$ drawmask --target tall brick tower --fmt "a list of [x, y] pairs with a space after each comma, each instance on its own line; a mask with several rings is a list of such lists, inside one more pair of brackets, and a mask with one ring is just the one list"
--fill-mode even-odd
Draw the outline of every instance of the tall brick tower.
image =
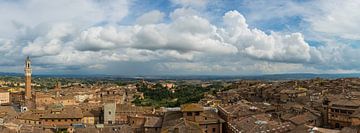
[[31, 61], [29, 57], [30, 56], [28, 56], [25, 61], [25, 70], [24, 68], [25, 74], [25, 99], [31, 99], [32, 95], [31, 94], [31, 76], [32, 72], [31, 67]]

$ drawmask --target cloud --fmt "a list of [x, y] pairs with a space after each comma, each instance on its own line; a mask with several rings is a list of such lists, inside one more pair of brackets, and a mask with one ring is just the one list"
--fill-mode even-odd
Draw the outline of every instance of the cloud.
[[151, 24], [155, 24], [162, 21], [165, 16], [165, 14], [157, 10], [153, 10], [153, 11], [148, 12], [142, 15], [136, 19], [136, 23], [142, 25]]
[[122, 20], [126, 16], [128, 12], [128, 0], [106, 0], [98, 1], [94, 0], [84, 1], [80, 1], [64, 0], [58, 1], [36, 0], [30, 0], [26, 1], [14, 1], [10, 2], [6, 1], [0, 1], [0, 14], [2, 14], [2, 19], [0, 19], [0, 32], [1, 30], [0, 36], [6, 37], [10, 37], [16, 35], [16, 31], [17, 29], [16, 25], [20, 25], [31, 28], [35, 27], [39, 25], [55, 23], [64, 22], [69, 22], [75, 25], [83, 28], [103, 21], [110, 22], [118, 22]]
[[73, 34], [73, 28], [71, 24], [65, 23], [59, 23], [51, 26], [51, 27], [47, 33], [38, 37], [32, 41], [29, 41], [27, 45], [22, 49], [22, 53], [25, 55], [32, 56], [42, 56], [55, 55], [59, 54], [64, 46], [65, 45], [63, 40], [67, 37]]
[[[158, 60], [163, 62], [172, 61], [199, 61], [203, 58], [209, 58], [212, 56], [220, 55], [233, 56], [236, 60], [237, 56], [245, 56], [257, 60], [264, 60], [274, 62], [307, 63], [322, 60], [321, 55], [316, 48], [310, 46], [305, 42], [301, 33], [284, 34], [278, 33], [267, 34], [258, 29], [250, 29], [244, 16], [236, 11], [228, 11], [223, 17], [224, 27], [217, 26], [212, 24], [205, 18], [193, 14], [173, 16], [175, 13], [184, 9], [182, 8], [171, 13], [172, 18], [170, 23], [153, 23], [138, 25], [110, 25], [90, 27], [76, 34], [71, 30], [71, 26], [65, 24], [53, 25], [51, 29], [42, 37], [38, 37], [23, 48], [23, 53], [40, 57], [43, 63], [52, 64], [59, 64], [67, 66], [83, 64], [90, 66], [102, 63], [117, 61], [138, 61], [145, 62]], [[71, 36], [69, 40], [64, 40], [67, 36]], [[65, 49], [65, 46], [71, 47]]]
[[174, 11], [170, 13], [170, 17], [172, 20], [176, 20], [178, 18], [188, 16], [200, 16], [201, 14], [197, 11], [192, 8], [187, 8], [181, 7], [183, 8], [178, 8], [174, 10]]
[[86, 51], [96, 51], [123, 48], [129, 48], [151, 50], [155, 51], [158, 50], [174, 50], [179, 53], [206, 52], [217, 54], [221, 54], [236, 53], [238, 49], [230, 44], [225, 43], [217, 32], [217, 28], [205, 19], [197, 16], [187, 16], [185, 17], [181, 17], [168, 24], [162, 23], [158, 24], [154, 24], [127, 26], [122, 26], [118, 27], [112, 26], [106, 28], [100, 27], [93, 27], [81, 33], [79, 41], [75, 47], [79, 50]]
[[59, 54], [61, 51], [61, 47], [62, 43], [61, 41], [56, 39], [50, 40], [47, 42], [41, 39], [38, 39], [33, 42], [29, 42], [29, 44], [25, 47], [24, 47], [22, 51], [24, 55], [37, 56], [55, 55]]
[[94, 64], [96, 65], [92, 65], [87, 68], [91, 69], [104, 69], [107, 67], [105, 65], [101, 64]]
[[354, 0], [349, 0], [345, 2], [336, 1], [336, 0], [324, 1], [320, 1], [314, 2], [316, 6], [312, 8], [320, 11], [316, 13], [311, 15], [306, 14], [306, 21], [310, 23], [311, 27], [314, 30], [318, 32], [326, 33], [330, 35], [337, 36], [346, 39], [356, 40], [360, 40], [360, 13], [360, 1]]
[[84, 51], [92, 51], [107, 50], [115, 48], [124, 46], [129, 45], [130, 38], [133, 29], [122, 29], [122, 31], [118, 31], [115, 27], [110, 26], [108, 27], [91, 27], [88, 29], [82, 32], [78, 38], [77, 43], [75, 47], [79, 50]]
[[302, 34], [298, 33], [287, 34], [283, 35], [273, 32], [269, 35], [258, 29], [250, 29], [243, 15], [236, 11], [229, 11], [223, 17], [225, 25], [225, 29], [222, 29], [225, 40], [229, 43], [234, 45], [238, 47], [239, 51], [244, 54], [253, 58], [262, 59], [270, 61], [287, 62], [293, 62], [302, 63], [314, 61], [320, 61], [318, 60], [312, 60], [315, 59], [321, 59], [321, 57], [312, 57], [315, 56], [320, 56], [312, 53], [317, 53], [317, 49], [310, 46], [306, 43]]
[[[210, 1], [202, 0], [198, 1], [188, 0], [172, 0], [174, 5], [166, 9], [156, 7], [143, 14], [131, 9], [131, 2], [126, 0], [84, 1], [69, 1], [49, 2], [40, 0], [36, 1], [4, 2], [0, 3], [0, 13], [4, 15], [0, 22], [0, 53], [3, 57], [0, 61], [1, 66], [22, 66], [23, 58], [28, 55], [32, 56], [35, 64], [42, 71], [57, 69], [80, 72], [88, 72], [85, 70], [94, 70], [109, 73], [111, 68], [120, 64], [143, 64], [139, 68], [145, 68], [147, 63], [154, 72], [179, 73], [202, 73], [231, 74], [248, 73], [317, 72], [339, 72], [356, 71], [355, 67], [360, 66], [360, 60], [356, 58], [359, 48], [344, 44], [328, 41], [318, 46], [308, 44], [308, 37], [306, 33], [257, 28], [255, 21], [271, 21], [274, 17], [285, 18], [295, 16], [300, 16], [301, 21], [309, 24], [307, 30], [311, 30], [315, 33], [321, 33], [322, 37], [333, 41], [333, 36], [345, 39], [358, 40], [356, 26], [357, 18], [355, 13], [346, 22], [346, 15], [358, 5], [342, 5], [350, 8], [343, 11], [334, 12], [329, 9], [337, 9], [335, 5], [315, 1], [310, 7], [305, 7], [300, 3], [292, 1], [288, 2], [276, 2], [268, 5], [266, 1], [256, 1], [260, 7], [250, 1], [246, 1], [245, 5], [250, 5], [248, 9], [258, 9], [260, 13], [255, 12], [242, 14], [237, 10], [221, 12], [222, 16], [212, 15], [207, 6]], [[313, 15], [303, 10], [310, 9], [314, 11]], [[341, 20], [332, 22], [328, 17]], [[271, 8], [280, 9], [272, 12]], [[210, 5], [217, 10], [216, 5]], [[135, 19], [131, 16], [140, 16]]]
[[4, 55], [8, 53], [13, 47], [12, 41], [10, 40], [6, 40], [0, 39], [0, 54], [1, 52], [3, 56]]
[[127, 0], [96, 0], [92, 2], [94, 2], [96, 6], [99, 6], [102, 12], [105, 17], [103, 20], [114, 23], [119, 22], [126, 16], [127, 16], [128, 12], [129, 3], [131, 3]]
[[[76, 43], [75, 48], [82, 51], [96, 51], [120, 49], [127, 49], [128, 54], [133, 54], [130, 59], [145, 61], [160, 59], [163, 56], [176, 59], [185, 60], [192, 60], [201, 55], [222, 54], [237, 56], [246, 56], [258, 60], [264, 60], [274, 62], [305, 63], [311, 63], [323, 61], [321, 54], [317, 48], [309, 46], [305, 41], [302, 33], [295, 33], [287, 34], [275, 33], [267, 34], [258, 29], [250, 29], [244, 16], [236, 11], [229, 11], [223, 17], [225, 27], [219, 27], [211, 24], [207, 19], [194, 15], [181, 16], [173, 18], [172, 22], [168, 23], [151, 24], [128, 26], [121, 26], [117, 27], [113, 26], [103, 27], [92, 27], [82, 32], [80, 36], [79, 43]], [[135, 55], [140, 57], [135, 59]], [[142, 57], [145, 53], [146, 57]], [[178, 10], [173, 11], [177, 12]]]
[[206, 6], [206, 5], [208, 2], [208, 0], [171, 0], [171, 2], [177, 5], [180, 5], [184, 7], [202, 7]]
[[355, 40], [360, 40], [360, 34], [359, 30], [360, 18], [359, 20], [360, 12], [360, 1], [356, 0], [339, 1], [335, 0], [302, 1], [275, 1], [268, 2], [270, 1], [259, 0], [261, 1], [247, 1], [242, 4], [251, 12], [247, 14], [248, 18], [251, 22], [263, 22], [265, 23], [276, 20], [281, 21], [282, 19], [286, 20], [292, 17], [298, 17], [301, 19], [299, 23], [302, 29], [307, 32], [314, 32], [309, 37], [322, 35], [322, 37], [314, 38], [317, 39], [327, 40], [332, 38], [337, 37], [344, 39]]

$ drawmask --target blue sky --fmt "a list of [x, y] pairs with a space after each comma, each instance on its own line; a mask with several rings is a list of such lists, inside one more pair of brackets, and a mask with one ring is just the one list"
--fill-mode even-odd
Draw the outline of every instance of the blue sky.
[[76, 0], [49, 1], [43, 0], [18, 0], [14, 1], [2, 0], [0, 6], [0, 71], [5, 72], [22, 72], [25, 57], [30, 56], [33, 61], [34, 73], [41, 74], [103, 74], [126, 75], [202, 75], [206, 74], [217, 75], [241, 75], [287, 73], [358, 73], [360, 69], [360, 59], [356, 56], [360, 49], [359, 45], [360, 39], [360, 2], [356, 0], [339, 1], [335, 0], [279, 0], [275, 1], [261, 0], [90, 0], [86, 1]]

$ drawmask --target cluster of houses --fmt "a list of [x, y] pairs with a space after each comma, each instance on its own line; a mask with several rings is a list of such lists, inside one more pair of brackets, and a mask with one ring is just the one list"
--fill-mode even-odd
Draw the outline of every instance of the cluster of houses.
[[[197, 103], [188, 103], [175, 108], [135, 106], [131, 102], [136, 98], [144, 98], [144, 94], [138, 91], [138, 87], [133, 83], [120, 86], [113, 84], [103, 84], [91, 85], [78, 83], [62, 85], [59, 81], [52, 90], [42, 91], [31, 90], [31, 75], [30, 60], [27, 58], [25, 89], [21, 91], [7, 90], [0, 90], [0, 132], [41, 133], [65, 132], [74, 133], [107, 133], [111, 132], [128, 133], [275, 133], [332, 132], [355, 133], [360, 132], [360, 79], [353, 78], [339, 79], [321, 79], [282, 81], [248, 81], [244, 80], [225, 82], [222, 89], [213, 93], [205, 93], [203, 98]], [[165, 83], [161, 85], [174, 92], [176, 91], [176, 81], [171, 83]], [[199, 83], [204, 87], [211, 87], [211, 82], [191, 81], [195, 83]], [[150, 86], [155, 86], [153, 82], [141, 82]]]

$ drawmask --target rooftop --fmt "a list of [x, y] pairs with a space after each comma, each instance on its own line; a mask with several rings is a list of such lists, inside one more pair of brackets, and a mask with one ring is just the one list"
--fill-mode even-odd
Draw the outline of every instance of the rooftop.
[[199, 104], [193, 103], [189, 103], [191, 104], [187, 104], [181, 105], [181, 111], [184, 112], [191, 112], [200, 111], [204, 111], [203, 106]]

